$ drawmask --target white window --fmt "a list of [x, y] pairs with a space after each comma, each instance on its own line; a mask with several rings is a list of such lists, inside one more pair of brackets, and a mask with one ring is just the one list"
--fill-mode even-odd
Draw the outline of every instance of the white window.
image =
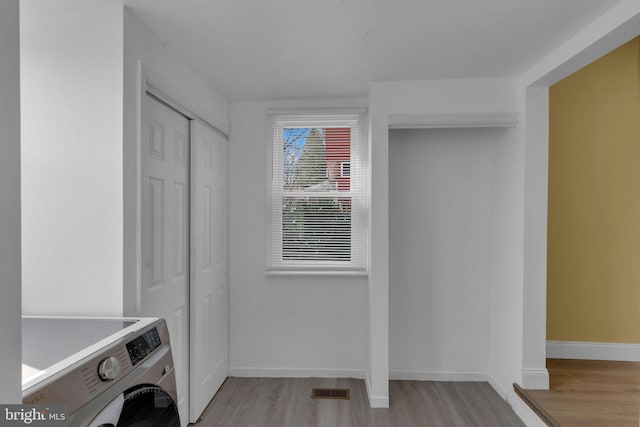
[[268, 240], [266, 269], [268, 273], [333, 274], [367, 274], [367, 235], [366, 230], [367, 204], [365, 176], [362, 155], [361, 117], [357, 115], [272, 115], [273, 136], [271, 141], [270, 196], [270, 227]]

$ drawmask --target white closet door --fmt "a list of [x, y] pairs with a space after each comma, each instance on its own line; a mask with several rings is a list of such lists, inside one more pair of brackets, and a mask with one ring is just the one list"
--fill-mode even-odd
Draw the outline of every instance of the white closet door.
[[142, 263], [141, 316], [165, 317], [169, 330], [177, 383], [178, 407], [182, 425], [186, 426], [188, 421], [189, 397], [189, 309], [188, 301], [189, 269], [189, 154], [190, 124], [188, 119], [147, 95], [145, 102], [143, 123], [142, 176]]
[[190, 421], [195, 423], [227, 376], [228, 364], [228, 203], [227, 142], [222, 136], [194, 119], [191, 126], [192, 135], [191, 212], [192, 229], [191, 234], [191, 271], [192, 275], [191, 294], [191, 344]]

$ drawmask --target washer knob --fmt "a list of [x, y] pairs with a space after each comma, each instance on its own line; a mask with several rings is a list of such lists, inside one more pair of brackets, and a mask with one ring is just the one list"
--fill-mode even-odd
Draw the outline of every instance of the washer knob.
[[110, 381], [116, 378], [119, 374], [121, 370], [120, 363], [118, 359], [112, 356], [111, 356], [104, 359], [99, 363], [98, 368], [98, 375], [101, 380], [105, 382]]

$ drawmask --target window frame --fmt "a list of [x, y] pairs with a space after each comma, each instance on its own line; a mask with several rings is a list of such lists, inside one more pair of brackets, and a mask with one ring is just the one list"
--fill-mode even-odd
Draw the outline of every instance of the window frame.
[[[366, 161], [366, 140], [364, 122], [365, 115], [361, 113], [273, 113], [268, 115], [269, 127], [267, 150], [267, 207], [265, 275], [314, 275], [337, 276], [366, 276], [368, 272], [368, 193]], [[284, 189], [284, 148], [282, 139], [277, 140], [276, 136], [284, 133], [285, 128], [351, 128], [350, 160], [350, 191], [332, 191], [323, 193], [321, 197], [351, 197], [351, 206], [350, 261], [327, 260], [283, 260], [282, 200], [286, 193]], [[343, 170], [341, 164], [340, 177]]]

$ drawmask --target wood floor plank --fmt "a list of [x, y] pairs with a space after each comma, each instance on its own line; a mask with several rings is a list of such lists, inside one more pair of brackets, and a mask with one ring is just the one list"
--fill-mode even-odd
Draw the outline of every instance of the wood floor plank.
[[598, 426], [638, 427], [640, 418], [640, 363], [633, 362], [559, 359], [547, 359], [547, 367], [550, 379], [550, 390], [523, 390], [532, 405], [540, 407], [556, 421], [553, 425], [565, 427]]
[[[400, 427], [472, 427], [520, 427], [524, 425], [509, 406], [487, 383], [470, 382], [389, 381], [390, 409], [370, 409], [364, 381], [356, 379], [298, 378], [239, 378], [229, 377], [209, 405], [195, 427]], [[312, 387], [323, 388], [350, 388], [351, 400], [333, 400], [311, 399]]]

